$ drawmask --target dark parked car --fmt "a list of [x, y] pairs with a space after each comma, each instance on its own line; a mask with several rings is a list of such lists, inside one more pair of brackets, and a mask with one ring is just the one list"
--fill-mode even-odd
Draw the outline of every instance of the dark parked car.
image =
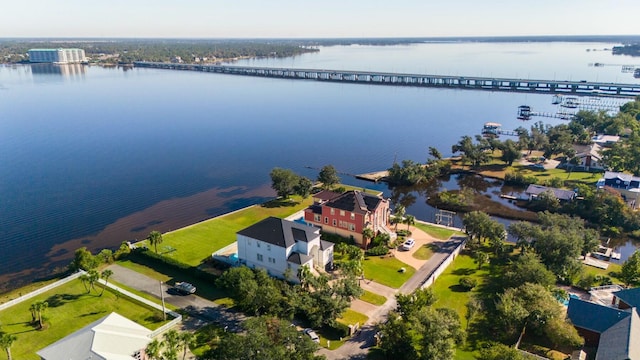
[[[185, 282], [177, 282], [174, 287], [175, 291], [180, 294], [185, 295], [194, 294], [196, 291], [196, 287], [189, 283]], [[171, 294], [171, 289], [170, 292]]]

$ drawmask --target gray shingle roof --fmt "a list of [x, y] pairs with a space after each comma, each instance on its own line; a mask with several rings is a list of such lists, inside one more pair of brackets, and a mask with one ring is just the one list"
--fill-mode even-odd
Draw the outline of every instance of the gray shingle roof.
[[305, 264], [313, 260], [313, 258], [304, 254], [301, 254], [296, 252], [292, 252], [286, 261], [300, 265]]
[[574, 191], [555, 188], [542, 186], [540, 185], [531, 184], [526, 190], [525, 193], [537, 196], [544, 192], [549, 190], [553, 192], [555, 197], [560, 200], [572, 200], [575, 195]]
[[274, 217], [270, 217], [239, 231], [238, 234], [249, 237], [253, 239], [265, 242], [279, 247], [288, 248], [294, 245], [296, 241], [302, 241], [307, 242], [319, 236], [319, 228], [313, 227]]
[[351, 191], [348, 191], [330, 201], [325, 204], [328, 207], [361, 214], [367, 213], [369, 211], [374, 211], [378, 205], [383, 200], [379, 197], [375, 196], [355, 190]]
[[596, 360], [630, 360], [640, 359], [640, 317], [638, 316], [637, 309], [633, 309], [631, 315], [621, 320], [602, 333], [600, 339], [596, 356]]

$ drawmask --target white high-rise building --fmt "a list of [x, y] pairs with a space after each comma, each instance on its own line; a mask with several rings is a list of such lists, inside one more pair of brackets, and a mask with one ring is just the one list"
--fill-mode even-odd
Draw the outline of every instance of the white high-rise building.
[[60, 48], [58, 49], [32, 49], [28, 51], [29, 55], [29, 61], [33, 63], [56, 63], [60, 64], [73, 63], [78, 63], [87, 62], [84, 49], [70, 48], [66, 49]]

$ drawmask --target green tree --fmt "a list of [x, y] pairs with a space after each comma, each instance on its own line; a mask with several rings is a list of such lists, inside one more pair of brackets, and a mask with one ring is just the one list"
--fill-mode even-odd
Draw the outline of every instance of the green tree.
[[417, 289], [414, 293], [406, 294], [396, 294], [397, 310], [398, 313], [405, 318], [408, 318], [421, 310], [434, 304], [438, 299], [431, 288]]
[[514, 161], [519, 160], [522, 156], [521, 148], [518, 143], [508, 138], [503, 144], [501, 144], [500, 148], [502, 151], [501, 160], [505, 162], [508, 166], [512, 165]]
[[482, 302], [476, 297], [472, 296], [466, 304], [465, 306], [466, 308], [465, 318], [467, 322], [465, 331], [468, 331], [470, 325], [473, 320], [478, 313], [482, 312], [483, 308]]
[[299, 176], [292, 171], [288, 169], [284, 169], [275, 167], [270, 173], [272, 183], [272, 187], [276, 192], [279, 197], [286, 199], [291, 195], [295, 194], [296, 185], [297, 187], [300, 183]]
[[11, 348], [17, 339], [15, 335], [4, 332], [0, 332], [0, 347], [2, 347], [5, 351], [7, 355], [8, 360], [12, 360]]
[[412, 323], [404, 319], [396, 312], [389, 313], [387, 322], [378, 326], [381, 335], [379, 347], [387, 359], [402, 360], [413, 360], [418, 359], [418, 353], [415, 344], [419, 335], [412, 328]]
[[476, 167], [490, 160], [489, 154], [485, 151], [487, 146], [487, 145], [481, 143], [477, 144], [474, 144], [472, 138], [468, 136], [463, 136], [461, 140], [456, 144], [452, 146], [452, 153], [462, 153], [461, 158], [463, 164], [467, 162], [471, 163], [472, 167]]
[[418, 339], [417, 343], [420, 350], [418, 359], [429, 360], [440, 360], [453, 359], [455, 352], [456, 345], [462, 343], [464, 339], [464, 334], [460, 327], [460, 322], [457, 313], [451, 309], [443, 308], [435, 309], [428, 308], [416, 314], [415, 330], [422, 335]]
[[630, 285], [637, 284], [640, 280], [640, 250], [636, 250], [623, 264], [619, 273], [618, 277], [628, 288]]
[[48, 307], [48, 303], [45, 301], [38, 301], [32, 304], [34, 307], [37, 316], [39, 328], [42, 329], [44, 325], [43, 318], [44, 318], [44, 314], [46, 311]]
[[553, 273], [547, 269], [540, 259], [538, 255], [532, 252], [527, 252], [521, 254], [512, 264], [507, 267], [502, 277], [503, 278], [502, 283], [506, 288], [511, 287], [517, 287], [527, 283], [539, 284], [547, 288], [555, 284], [555, 277]]
[[145, 352], [147, 356], [148, 356], [150, 360], [160, 360], [161, 356], [162, 345], [160, 341], [158, 339], [154, 339], [149, 343], [145, 349]]
[[489, 347], [480, 349], [480, 354], [478, 358], [480, 360], [527, 360], [529, 359], [516, 348], [499, 343], [495, 343]]
[[170, 329], [170, 330], [163, 334], [164, 341], [163, 339], [162, 343], [165, 350], [163, 353], [163, 358], [166, 360], [177, 360], [177, 354], [179, 350], [180, 344], [180, 335], [178, 331], [174, 329]]
[[182, 360], [186, 360], [187, 351], [193, 346], [195, 339], [195, 334], [191, 332], [187, 331], [185, 331], [179, 334], [180, 348], [182, 349], [183, 353]]
[[106, 269], [102, 271], [101, 276], [105, 281], [105, 285], [104, 285], [100, 294], [100, 296], [102, 296], [106, 288], [107, 288], [108, 282], [109, 277], [113, 275], [113, 271], [109, 269]]
[[375, 235], [373, 231], [370, 227], [367, 227], [363, 229], [362, 233], [363, 239], [365, 244], [369, 242], [367, 241], [373, 239]]
[[478, 265], [478, 269], [481, 269], [484, 264], [489, 263], [490, 258], [488, 253], [484, 252], [484, 251], [479, 250], [472, 253], [472, 258], [473, 256], [474, 262]]
[[405, 221], [404, 221], [407, 225], [407, 231], [409, 231], [411, 225], [415, 225], [415, 216], [411, 215], [406, 215], [405, 217]]
[[336, 185], [340, 183], [340, 179], [338, 175], [337, 170], [331, 165], [325, 165], [320, 171], [317, 180], [322, 183], [322, 187], [325, 189], [329, 189]]
[[303, 198], [307, 198], [310, 194], [313, 188], [313, 183], [308, 178], [304, 177], [299, 177], [299, 181], [298, 182], [294, 188], [295, 193]]
[[100, 276], [100, 274], [95, 270], [90, 270], [87, 275], [87, 281], [89, 285], [88, 287], [89, 289], [88, 293], [89, 292], [92, 290], [95, 290], [95, 283], [99, 280]]
[[398, 223], [402, 222], [406, 211], [404, 206], [402, 205], [396, 205], [394, 211], [394, 212], [395, 231], [397, 231]]
[[149, 241], [150, 245], [154, 247], [155, 252], [158, 253], [157, 246], [163, 242], [162, 234], [158, 231], [151, 231], [148, 236], [147, 239]]
[[441, 160], [443, 158], [442, 154], [437, 148], [429, 146], [431, 147], [428, 148], [428, 152], [430, 156], [437, 160]]
[[94, 257], [91, 253], [86, 247], [82, 247], [75, 251], [74, 259], [70, 266], [73, 271], [82, 270], [80, 269], [87, 271], [96, 268], [99, 264], [99, 260]]

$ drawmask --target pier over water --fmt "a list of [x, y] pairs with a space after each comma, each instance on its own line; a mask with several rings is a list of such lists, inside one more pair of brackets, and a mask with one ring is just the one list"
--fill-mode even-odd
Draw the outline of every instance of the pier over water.
[[640, 95], [640, 84], [629, 84], [577, 81], [536, 80], [530, 79], [490, 78], [484, 77], [410, 74], [362, 71], [276, 68], [199, 64], [163, 63], [159, 62], [134, 62], [135, 67], [180, 70], [186, 70], [248, 76], [325, 81], [382, 85], [446, 88], [533, 93], [560, 94], [569, 94], [582, 96], [634, 97]]

